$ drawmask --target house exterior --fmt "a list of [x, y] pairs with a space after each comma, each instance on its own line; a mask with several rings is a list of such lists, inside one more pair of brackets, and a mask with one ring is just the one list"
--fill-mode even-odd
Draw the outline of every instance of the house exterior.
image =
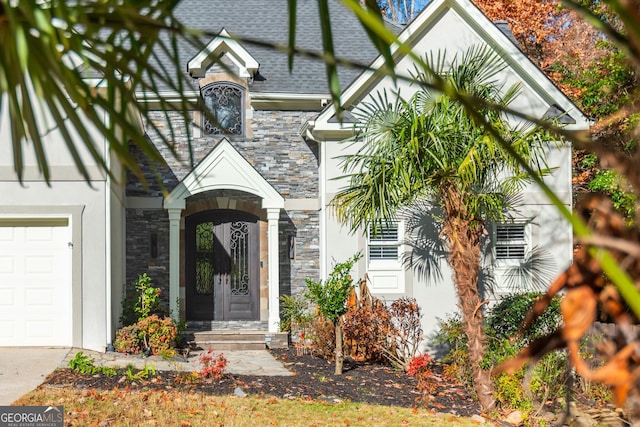
[[[336, 121], [327, 88], [324, 64], [309, 58], [296, 58], [290, 75], [285, 55], [228, 36], [287, 44], [287, 1], [229, 1], [183, 0], [175, 13], [184, 24], [218, 33], [202, 52], [183, 47], [180, 58], [187, 90], [178, 94], [167, 88], [160, 95], [197, 100], [218, 119], [210, 122], [201, 111], [193, 111], [189, 124], [169, 113], [178, 159], [164, 149], [151, 123], [143, 124], [167, 163], [160, 171], [163, 181], [145, 188], [131, 176], [121, 182], [114, 182], [93, 164], [89, 186], [75, 170], [65, 150], [51, 150], [52, 182], [47, 187], [35, 167], [35, 160], [30, 158], [23, 185], [16, 181], [9, 144], [0, 146], [0, 300], [0, 345], [55, 345], [104, 350], [114, 337], [127, 285], [146, 272], [163, 291], [164, 300], [172, 315], [190, 323], [231, 329], [245, 327], [278, 331], [280, 295], [304, 293], [306, 278], [325, 278], [336, 263], [363, 252], [353, 277], [368, 276], [373, 294], [390, 301], [405, 296], [415, 297], [423, 310], [423, 326], [428, 336], [437, 327], [437, 319], [457, 310], [451, 273], [442, 257], [420, 263], [420, 254], [409, 245], [404, 220], [374, 239], [364, 230], [354, 233], [335, 219], [330, 206], [333, 195], [344, 185], [339, 157], [358, 147], [339, 143], [353, 134], [353, 123]], [[422, 54], [444, 48], [453, 54], [475, 44], [488, 44], [508, 63], [502, 77], [507, 84], [521, 82], [524, 90], [513, 106], [535, 117], [564, 114], [570, 129], [587, 129], [588, 120], [524, 55], [502, 30], [492, 23], [468, 0], [433, 0], [407, 28], [389, 26]], [[530, 186], [523, 194], [522, 202], [510, 223], [492, 225], [485, 264], [493, 271], [498, 291], [505, 289], [510, 266], [521, 264], [534, 247], [543, 248], [557, 261], [550, 269], [558, 273], [571, 262], [571, 229], [536, 187]], [[332, 29], [338, 55], [379, 69], [383, 63], [356, 19], [336, 1], [331, 1]], [[407, 97], [416, 89], [405, 83], [395, 82], [374, 71], [339, 68], [345, 108], [351, 110], [381, 90], [398, 91]], [[572, 205], [570, 148], [550, 149], [549, 162], [558, 169], [546, 180], [568, 206]], [[321, 46], [320, 27], [316, 2], [298, 2], [298, 47], [318, 50]], [[412, 70], [412, 60], [395, 51], [399, 74]], [[165, 113], [152, 113], [154, 128], [169, 132]], [[96, 131], [94, 143], [108, 155], [106, 140]], [[8, 123], [2, 121], [0, 140], [8, 140]], [[50, 145], [62, 144], [56, 132], [51, 132]], [[195, 162], [189, 165], [189, 134]], [[428, 236], [437, 244], [437, 229]], [[118, 177], [118, 163], [111, 163]]]

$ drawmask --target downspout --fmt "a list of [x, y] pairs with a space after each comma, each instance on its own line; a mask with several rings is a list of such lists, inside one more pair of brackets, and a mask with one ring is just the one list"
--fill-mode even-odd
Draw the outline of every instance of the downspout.
[[[109, 173], [106, 173], [105, 186], [105, 264], [106, 268], [105, 275], [105, 299], [106, 311], [105, 315], [106, 327], [106, 346], [105, 350], [108, 351], [112, 348], [112, 313], [111, 282], [112, 278], [111, 241], [111, 206], [110, 201], [111, 181]], [[110, 171], [111, 163], [110, 154], [110, 149], [105, 137], [105, 162], [107, 167], [107, 171]], [[105, 114], [105, 124], [108, 118], [108, 114]]]
[[320, 258], [320, 278], [324, 280], [327, 276], [327, 259], [326, 254], [327, 250], [326, 246], [327, 238], [326, 215], [326, 186], [325, 182], [326, 176], [326, 141], [317, 141], [320, 145], [320, 169], [319, 173], [320, 183], [319, 187], [320, 193], [320, 216], [319, 220], [320, 234], [319, 238], [320, 240], [319, 244], [320, 248], [319, 252]]

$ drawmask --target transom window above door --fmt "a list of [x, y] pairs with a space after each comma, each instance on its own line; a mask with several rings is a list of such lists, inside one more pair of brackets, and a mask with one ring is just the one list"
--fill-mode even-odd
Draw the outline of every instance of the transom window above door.
[[209, 114], [203, 114], [203, 120], [202, 127], [204, 135], [244, 135], [244, 88], [238, 85], [227, 82], [216, 82], [204, 86], [201, 90], [201, 95], [205, 106]]

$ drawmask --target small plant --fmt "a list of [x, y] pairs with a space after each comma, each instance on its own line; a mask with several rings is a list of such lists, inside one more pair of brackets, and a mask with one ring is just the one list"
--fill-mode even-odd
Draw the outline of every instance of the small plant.
[[134, 310], [138, 315], [138, 320], [142, 320], [148, 317], [159, 308], [159, 299], [162, 293], [160, 289], [152, 286], [151, 278], [145, 273], [138, 277], [135, 288], [138, 293], [138, 298], [137, 303], [134, 308]]
[[86, 355], [82, 352], [77, 352], [74, 358], [69, 361], [68, 366], [74, 371], [78, 373], [85, 374], [93, 374], [95, 367], [94, 363], [94, 359]]
[[174, 381], [178, 384], [184, 384], [186, 385], [199, 383], [201, 378], [200, 373], [192, 371], [187, 372], [183, 371], [178, 371]]
[[213, 378], [218, 379], [222, 377], [224, 369], [227, 367], [228, 362], [222, 353], [216, 354], [210, 349], [206, 352], [200, 354], [199, 361], [202, 366], [200, 373], [204, 378]]
[[351, 276], [351, 270], [362, 255], [357, 253], [346, 261], [336, 264], [326, 281], [314, 281], [310, 279], [306, 280], [308, 290], [305, 295], [308, 299], [317, 305], [318, 312], [334, 324], [335, 331], [335, 375], [342, 375], [343, 359], [344, 357], [342, 347], [343, 343], [340, 317], [347, 312], [347, 301], [353, 289], [353, 280]]
[[142, 336], [141, 336], [145, 349], [150, 349], [151, 355], [159, 355], [172, 349], [175, 345], [177, 334], [177, 328], [174, 320], [169, 317], [162, 318], [154, 314], [139, 321], [136, 325]]
[[140, 354], [144, 349], [144, 343], [140, 335], [140, 331], [137, 325], [135, 324], [120, 328], [116, 332], [116, 337], [114, 341], [114, 347], [117, 352], [129, 354]]
[[149, 364], [145, 364], [142, 370], [138, 370], [131, 364], [127, 365], [126, 372], [126, 376], [129, 381], [140, 381], [149, 379], [151, 377], [156, 375], [156, 371], [155, 366], [151, 363], [147, 363]]
[[115, 376], [117, 373], [115, 369], [105, 366], [95, 366], [95, 360], [86, 355], [81, 352], [77, 352], [74, 358], [69, 361], [68, 366], [74, 371], [78, 373], [94, 375], [95, 374], [102, 374], [108, 376]]
[[161, 289], [153, 286], [151, 278], [145, 273], [138, 276], [138, 279], [131, 285], [135, 291], [133, 296], [124, 295], [122, 303], [122, 312], [120, 319], [122, 325], [127, 326], [132, 324], [158, 312], [160, 304], [160, 298], [162, 294]]
[[304, 332], [309, 326], [313, 317], [309, 311], [307, 302], [302, 295], [282, 295], [280, 298], [280, 310], [281, 314], [280, 331], [285, 332]]
[[417, 353], [419, 345], [423, 338], [423, 331], [421, 325], [421, 310], [415, 298], [400, 298], [392, 303], [389, 310], [394, 327], [390, 332], [389, 336], [386, 342], [385, 352], [386, 356], [393, 365], [401, 369], [406, 369], [412, 358]]
[[312, 324], [310, 332], [305, 338], [308, 336], [311, 341], [313, 355], [320, 357], [328, 361], [333, 361], [335, 356], [335, 344], [336, 340], [335, 335], [335, 327], [332, 322], [328, 320], [322, 315], [317, 315]]
[[133, 325], [127, 326], [119, 329], [116, 333], [116, 337], [114, 344], [116, 351], [129, 354], [139, 354], [146, 351], [151, 355], [161, 355], [169, 358], [175, 356], [175, 347], [177, 336], [177, 327], [173, 319], [168, 317], [162, 318], [155, 314], [139, 321]]
[[432, 367], [434, 360], [429, 354], [424, 353], [412, 358], [408, 365], [407, 374], [416, 378], [417, 382], [417, 389], [421, 394], [423, 401], [429, 399], [427, 398], [435, 393], [437, 385], [432, 369]]

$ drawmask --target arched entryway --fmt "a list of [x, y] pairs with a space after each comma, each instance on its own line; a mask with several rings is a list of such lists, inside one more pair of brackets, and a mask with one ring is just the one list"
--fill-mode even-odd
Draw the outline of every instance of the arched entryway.
[[[277, 332], [279, 327], [279, 226], [280, 212], [284, 207], [284, 199], [226, 139], [222, 139], [208, 155], [165, 197], [164, 205], [169, 217], [169, 244], [170, 248], [169, 265], [169, 296], [171, 314], [177, 318], [182, 315], [181, 304], [185, 303], [185, 318], [186, 316], [186, 294], [180, 295], [181, 263], [185, 261], [187, 248], [180, 243], [186, 244], [186, 239], [181, 239], [181, 229], [186, 233], [186, 221], [191, 215], [183, 216], [187, 198], [208, 192], [231, 190], [251, 194], [260, 198], [260, 209], [265, 215], [261, 218], [266, 228], [263, 233], [266, 244], [266, 252], [264, 258], [268, 264], [264, 269], [267, 273], [266, 282], [268, 298], [264, 305], [267, 311], [266, 316], [261, 316], [258, 310], [258, 317], [268, 317], [268, 327], [270, 332]], [[183, 279], [186, 279], [187, 272], [185, 267]]]
[[260, 243], [258, 217], [249, 213], [228, 209], [217, 209], [196, 213], [185, 218], [185, 298], [186, 320], [214, 320], [218, 321], [237, 320], [259, 320], [260, 265], [259, 252]]

